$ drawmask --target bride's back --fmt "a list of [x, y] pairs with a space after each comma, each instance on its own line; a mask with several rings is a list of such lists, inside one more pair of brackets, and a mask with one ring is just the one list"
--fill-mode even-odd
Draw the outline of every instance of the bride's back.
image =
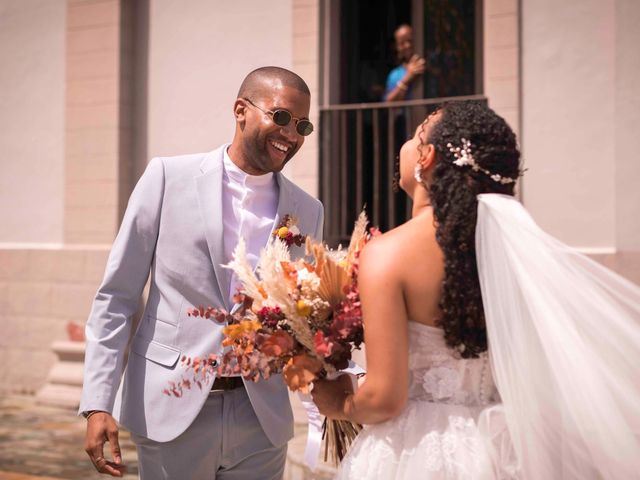
[[383, 246], [394, 259], [395, 266], [391, 281], [399, 282], [403, 293], [407, 317], [411, 321], [436, 327], [436, 322], [442, 313], [439, 307], [444, 276], [444, 258], [443, 253], [436, 240], [432, 208], [428, 208], [422, 213], [382, 236], [379, 241], [387, 243]]

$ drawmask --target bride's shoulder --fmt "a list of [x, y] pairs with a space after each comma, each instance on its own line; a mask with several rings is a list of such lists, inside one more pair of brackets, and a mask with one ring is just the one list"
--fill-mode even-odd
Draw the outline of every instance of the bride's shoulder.
[[381, 266], [388, 262], [391, 265], [397, 265], [399, 260], [406, 258], [410, 259], [415, 257], [416, 253], [423, 251], [425, 242], [430, 237], [435, 237], [435, 229], [431, 227], [432, 223], [432, 216], [426, 216], [422, 218], [414, 218], [403, 224], [383, 234], [377, 236], [367, 243], [362, 253], [361, 262], [375, 262]]
[[433, 215], [430, 209], [426, 211], [376, 238], [376, 242], [386, 245], [386, 248], [405, 251], [413, 245], [419, 244], [428, 238], [435, 237], [435, 228]]

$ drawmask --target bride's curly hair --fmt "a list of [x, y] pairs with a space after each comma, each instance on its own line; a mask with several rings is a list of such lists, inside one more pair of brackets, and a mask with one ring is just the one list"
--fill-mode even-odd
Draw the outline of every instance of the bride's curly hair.
[[487, 350], [486, 326], [476, 261], [475, 234], [477, 215], [477, 195], [483, 193], [514, 194], [515, 182], [506, 184], [497, 182], [481, 171], [474, 171], [468, 166], [458, 166], [453, 163], [456, 158], [447, 145], [461, 148], [462, 138], [471, 141], [473, 159], [480, 167], [503, 177], [518, 178], [520, 174], [520, 155], [515, 135], [504, 119], [484, 104], [478, 102], [466, 101], [445, 104], [437, 110], [439, 116], [430, 120], [435, 122], [425, 142], [434, 145], [436, 153], [436, 161], [429, 189], [436, 225], [436, 238], [443, 251], [445, 260], [445, 270], [440, 307], [443, 313], [439, 323], [445, 333], [445, 338], [448, 345], [461, 351], [463, 357], [472, 358]]

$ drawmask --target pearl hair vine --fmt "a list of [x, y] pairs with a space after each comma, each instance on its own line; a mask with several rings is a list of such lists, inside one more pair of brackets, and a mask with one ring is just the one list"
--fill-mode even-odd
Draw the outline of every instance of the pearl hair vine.
[[455, 159], [452, 163], [460, 167], [468, 166], [475, 172], [480, 172], [486, 175], [494, 181], [501, 184], [508, 184], [516, 182], [517, 178], [505, 177], [499, 174], [493, 173], [489, 170], [484, 168], [477, 163], [473, 157], [472, 152], [472, 145], [470, 141], [464, 138], [461, 138], [462, 147], [457, 147], [449, 143], [447, 145], [448, 149], [454, 155]]

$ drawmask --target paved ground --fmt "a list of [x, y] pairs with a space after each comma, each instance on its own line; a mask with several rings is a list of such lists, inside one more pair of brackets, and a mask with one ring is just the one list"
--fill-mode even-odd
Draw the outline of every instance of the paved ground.
[[[32, 397], [26, 396], [0, 397], [0, 480], [90, 480], [112, 478], [96, 473], [83, 449], [85, 420], [76, 416], [74, 411], [37, 405]], [[130, 471], [124, 478], [128, 480], [137, 479], [137, 459], [135, 449], [127, 432], [121, 431], [120, 444], [123, 451], [123, 458]]]
[[[70, 409], [49, 407], [37, 404], [33, 396], [0, 396], [0, 480], [93, 480], [113, 478], [96, 473], [83, 449], [86, 421]], [[308, 479], [321, 480], [333, 478], [334, 469], [326, 465], [322, 466], [312, 475], [303, 463], [303, 455], [306, 438], [306, 425], [296, 424], [296, 436], [289, 445], [289, 458], [284, 478], [288, 480], [304, 480]], [[123, 453], [123, 458], [129, 470], [124, 480], [138, 480], [137, 457], [135, 448], [127, 432], [120, 430], [120, 443]], [[294, 410], [302, 408], [300, 402], [294, 402]], [[304, 415], [298, 411], [298, 416]]]

